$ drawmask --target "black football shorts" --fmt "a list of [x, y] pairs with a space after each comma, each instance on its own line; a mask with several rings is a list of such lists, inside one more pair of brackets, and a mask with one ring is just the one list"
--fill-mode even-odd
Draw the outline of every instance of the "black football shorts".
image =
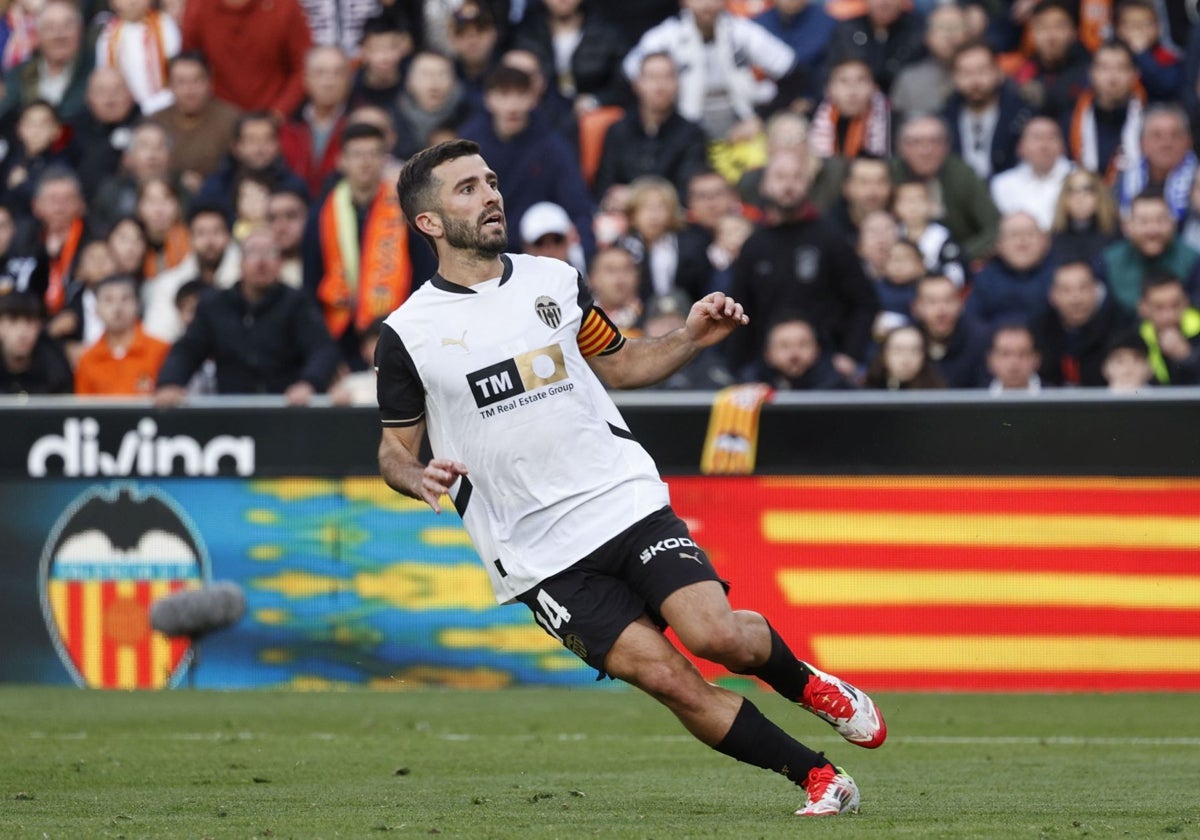
[[717, 581], [728, 589], [701, 548], [691, 538], [686, 525], [668, 506], [641, 520], [566, 569], [545, 580], [518, 597], [533, 613], [540, 626], [604, 677], [604, 659], [623, 630], [645, 613], [661, 628], [667, 627], [658, 609], [668, 596], [683, 587], [702, 581]]

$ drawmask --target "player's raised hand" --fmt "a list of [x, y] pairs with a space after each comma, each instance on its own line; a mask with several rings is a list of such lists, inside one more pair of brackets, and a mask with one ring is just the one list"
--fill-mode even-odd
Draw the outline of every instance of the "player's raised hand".
[[468, 475], [466, 464], [448, 459], [434, 458], [427, 463], [423, 470], [420, 491], [421, 496], [431, 507], [437, 513], [442, 513], [439, 500], [443, 493], [448, 493], [450, 486], [456, 481], [457, 477]]
[[748, 316], [744, 313], [742, 305], [722, 292], [713, 292], [694, 303], [687, 317], [685, 328], [692, 340], [702, 347], [709, 347], [721, 341], [735, 329], [750, 322]]

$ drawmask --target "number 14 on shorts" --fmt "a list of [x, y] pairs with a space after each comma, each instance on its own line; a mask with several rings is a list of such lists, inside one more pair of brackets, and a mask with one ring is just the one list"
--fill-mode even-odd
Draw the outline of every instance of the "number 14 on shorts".
[[537, 600], [540, 609], [535, 612], [536, 619], [543, 626], [546, 631], [560, 642], [564, 642], [562, 636], [556, 631], [572, 619], [569, 611], [555, 600], [550, 594], [543, 589], [538, 589]]

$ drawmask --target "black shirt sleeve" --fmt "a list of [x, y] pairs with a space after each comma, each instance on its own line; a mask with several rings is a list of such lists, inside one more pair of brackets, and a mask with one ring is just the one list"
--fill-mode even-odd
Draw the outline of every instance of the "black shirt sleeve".
[[400, 337], [392, 327], [384, 323], [375, 351], [375, 365], [377, 373], [377, 395], [382, 425], [396, 427], [412, 426], [421, 421], [425, 413], [425, 391], [414, 363]]

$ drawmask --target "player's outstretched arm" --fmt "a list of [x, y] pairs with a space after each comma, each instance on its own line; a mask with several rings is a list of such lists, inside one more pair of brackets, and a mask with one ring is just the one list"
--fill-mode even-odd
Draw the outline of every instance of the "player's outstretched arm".
[[620, 350], [609, 355], [593, 356], [587, 360], [599, 377], [610, 387], [625, 389], [643, 387], [666, 379], [689, 362], [702, 350], [717, 344], [737, 328], [750, 322], [740, 303], [720, 292], [714, 292], [694, 303], [683, 327], [662, 337], [629, 339]]
[[440, 496], [447, 492], [458, 476], [467, 474], [467, 467], [460, 462], [447, 459], [434, 458], [427, 464], [422, 464], [418, 457], [425, 430], [425, 422], [421, 421], [411, 426], [399, 427], [384, 427], [379, 452], [380, 472], [386, 483], [397, 492], [427, 502], [435, 512], [441, 513]]

